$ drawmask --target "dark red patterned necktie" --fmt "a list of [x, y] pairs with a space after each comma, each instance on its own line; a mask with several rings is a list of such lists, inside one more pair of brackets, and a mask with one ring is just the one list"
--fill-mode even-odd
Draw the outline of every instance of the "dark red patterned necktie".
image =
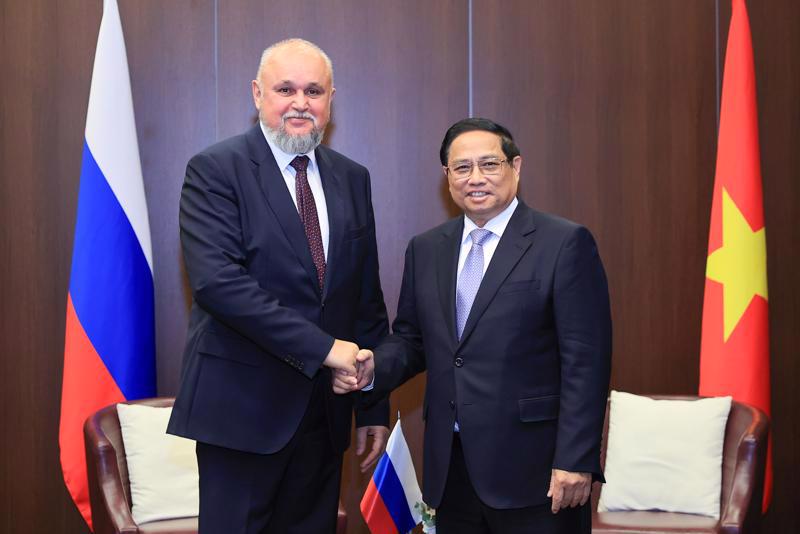
[[319, 222], [315, 201], [307, 179], [307, 168], [309, 161], [308, 156], [302, 155], [294, 158], [290, 164], [296, 170], [295, 183], [296, 197], [298, 210], [305, 232], [314, 264], [316, 268], [320, 290], [323, 288], [326, 267], [324, 251]]

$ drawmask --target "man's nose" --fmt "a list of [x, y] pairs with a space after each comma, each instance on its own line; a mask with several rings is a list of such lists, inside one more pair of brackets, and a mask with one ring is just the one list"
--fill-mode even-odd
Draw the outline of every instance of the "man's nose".
[[301, 111], [306, 111], [308, 108], [308, 98], [303, 91], [298, 91], [295, 96], [292, 102], [292, 106], [294, 110]]
[[481, 183], [485, 182], [485, 178], [478, 165], [474, 165], [471, 170], [469, 177], [468, 175], [467, 183], [471, 185], [481, 184]]

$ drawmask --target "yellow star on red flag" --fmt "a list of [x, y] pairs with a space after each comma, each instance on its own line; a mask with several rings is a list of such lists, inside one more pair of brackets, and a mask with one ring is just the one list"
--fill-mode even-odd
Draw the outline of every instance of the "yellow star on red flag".
[[757, 295], [767, 300], [766, 243], [764, 226], [754, 232], [746, 219], [725, 188], [723, 188], [722, 209], [723, 246], [710, 254], [707, 261], [706, 277], [723, 285], [724, 339], [726, 342], [747, 309], [752, 299]]

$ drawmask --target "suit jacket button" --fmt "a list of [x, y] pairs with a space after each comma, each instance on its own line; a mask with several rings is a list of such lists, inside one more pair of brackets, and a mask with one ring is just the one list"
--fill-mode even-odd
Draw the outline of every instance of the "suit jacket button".
[[450, 400], [449, 403], [449, 405], [451, 409], [455, 409], [455, 405], [456, 406], [454, 401]]
[[462, 367], [464, 363], [464, 362], [463, 358], [459, 357], [456, 357], [454, 363], [456, 367]]

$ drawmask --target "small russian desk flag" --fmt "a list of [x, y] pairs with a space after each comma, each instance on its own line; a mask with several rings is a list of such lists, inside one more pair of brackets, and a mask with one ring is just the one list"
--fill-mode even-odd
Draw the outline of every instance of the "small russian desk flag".
[[398, 417], [385, 452], [379, 461], [361, 501], [361, 512], [372, 534], [405, 534], [410, 531], [422, 521], [422, 514], [417, 504], [422, 503], [422, 493], [417, 482], [417, 477], [405, 437]]
[[423, 501], [409, 449], [403, 434], [399, 418], [390, 436], [386, 451], [379, 461], [360, 504], [362, 514], [372, 534], [406, 534], [422, 521], [421, 512], [416, 505]]

